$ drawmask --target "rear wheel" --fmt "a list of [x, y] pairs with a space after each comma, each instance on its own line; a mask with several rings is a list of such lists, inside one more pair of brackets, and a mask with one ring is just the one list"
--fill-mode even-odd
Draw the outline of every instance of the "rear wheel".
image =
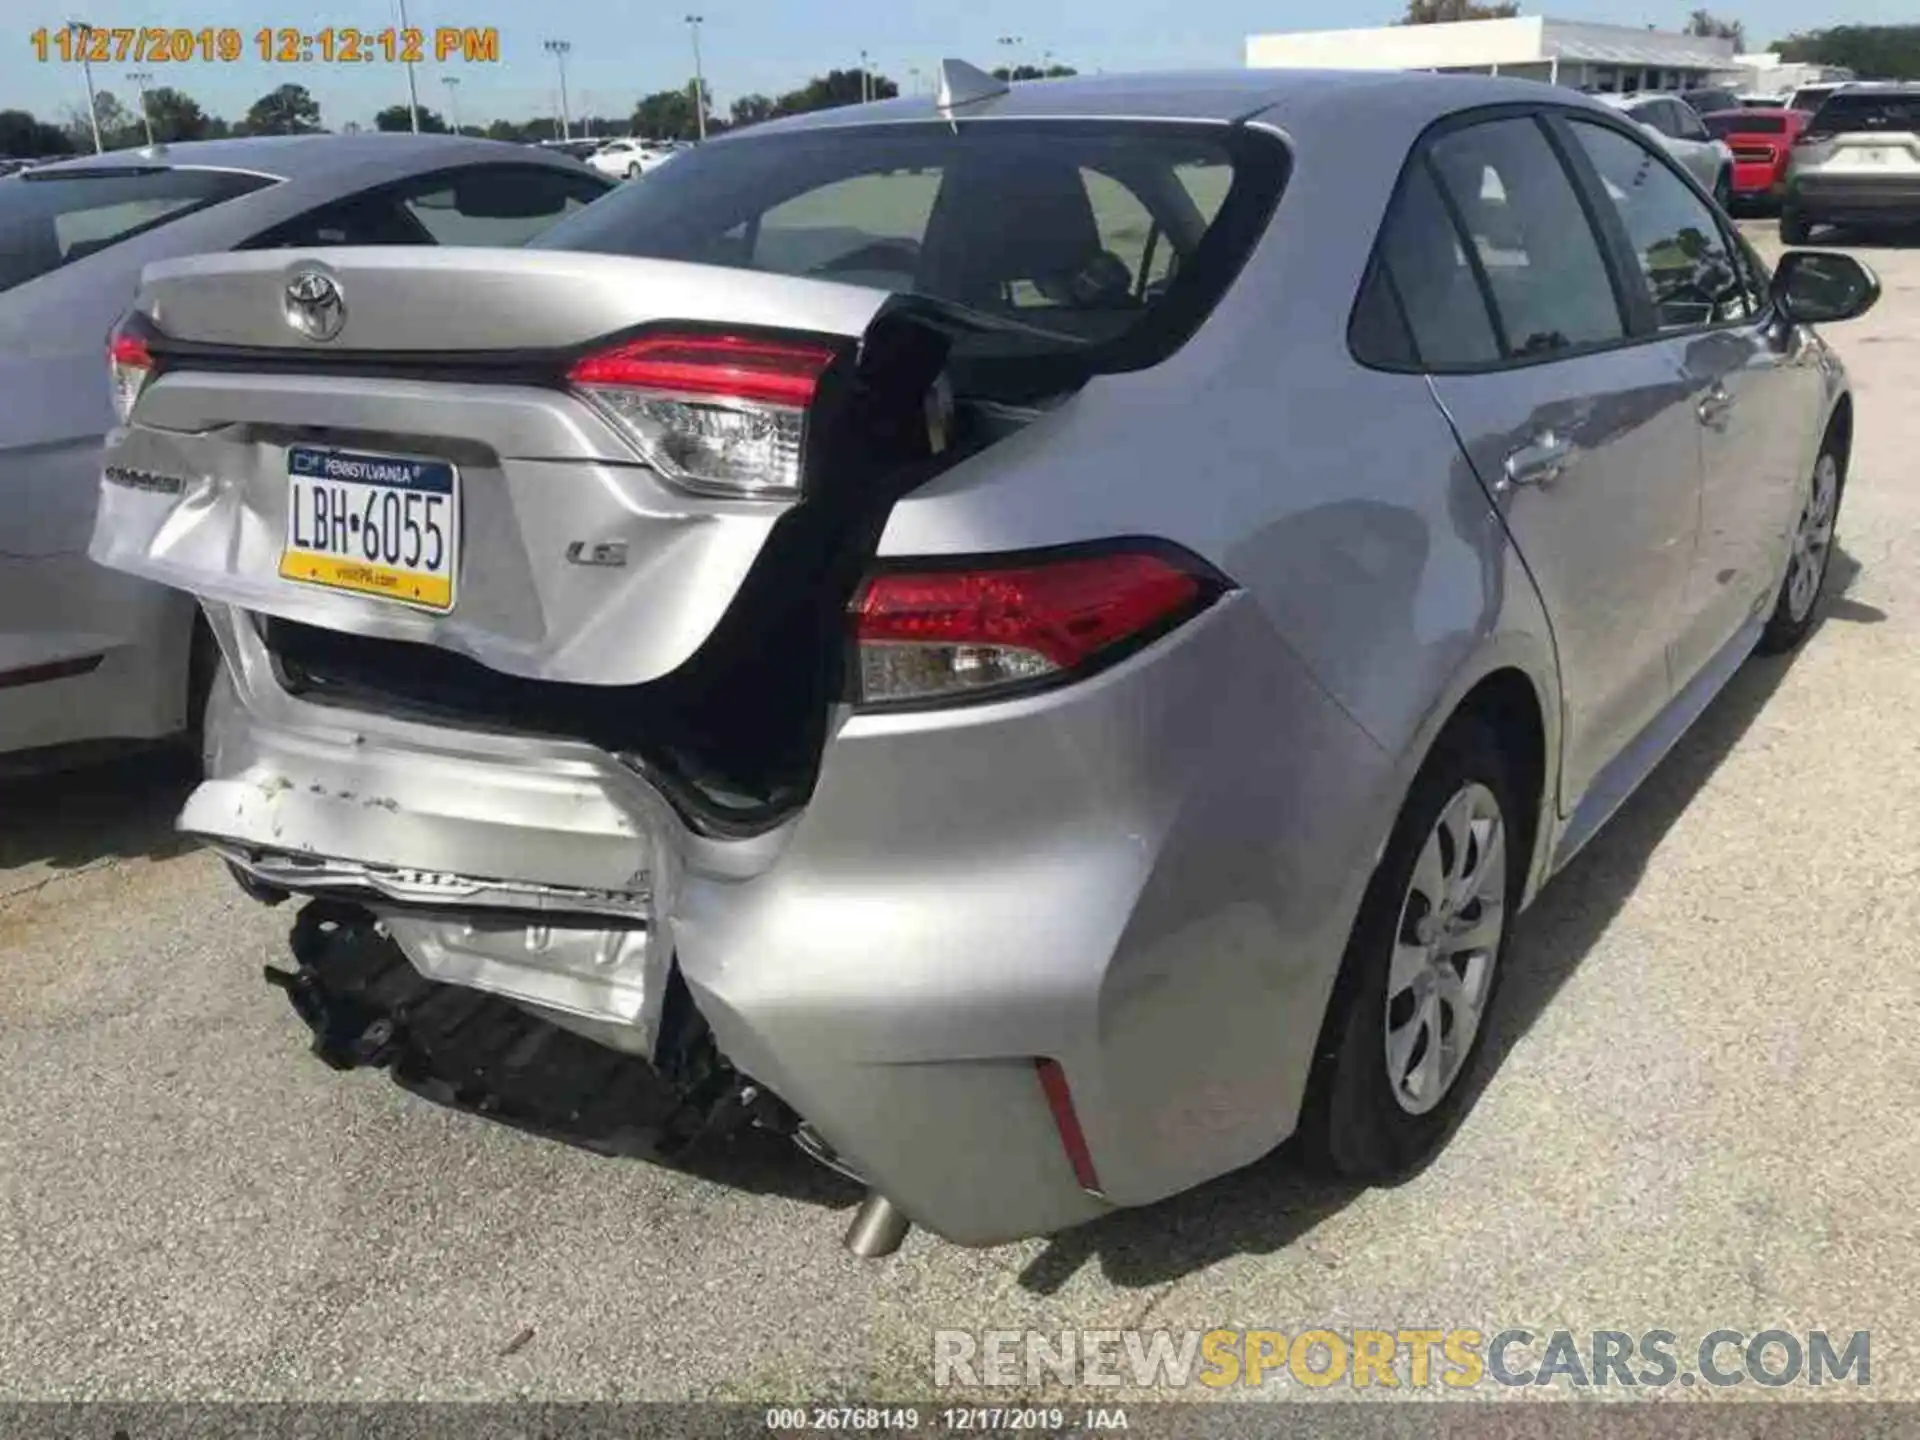
[[631, 179], [637, 179], [642, 173], [641, 168], [638, 162], [634, 162], [629, 164], [626, 171], [626, 178]]
[[1804, 245], [1810, 241], [1812, 225], [1801, 212], [1789, 204], [1783, 207], [1779, 223], [1779, 232], [1782, 243], [1790, 245]]
[[1470, 1102], [1524, 871], [1520, 802], [1494, 732], [1476, 717], [1463, 717], [1447, 729], [1415, 780], [1362, 903], [1316, 1063], [1303, 1137], [1315, 1159], [1339, 1176], [1364, 1183], [1392, 1183], [1415, 1174], [1440, 1150]]
[[1712, 193], [1715, 203], [1724, 211], [1731, 211], [1733, 202], [1731, 172], [1724, 169], [1716, 177]]
[[1788, 567], [1775, 607], [1757, 647], [1765, 653], [1780, 653], [1796, 647], [1812, 629], [1818, 617], [1831, 556], [1844, 478], [1839, 457], [1830, 444], [1816, 462], [1795, 528]]

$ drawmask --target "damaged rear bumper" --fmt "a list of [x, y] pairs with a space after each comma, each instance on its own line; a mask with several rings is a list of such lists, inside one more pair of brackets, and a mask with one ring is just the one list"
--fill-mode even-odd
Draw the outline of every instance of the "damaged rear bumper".
[[[1383, 757], [1288, 658], [1265, 645], [1262, 612], [1230, 597], [1171, 636], [1068, 690], [945, 713], [842, 716], [831, 733], [811, 801], [780, 827], [743, 840], [699, 835], [640, 777], [592, 745], [413, 722], [286, 694], [250, 616], [214, 611], [229, 670], [208, 716], [208, 775], [180, 822], [222, 849], [253, 888], [343, 898], [376, 918], [422, 976], [498, 996], [669, 1072], [682, 1001], [731, 1071], [776, 1096], [824, 1151], [927, 1229], [967, 1244], [1045, 1233], [1184, 1189], [1263, 1155], [1291, 1129], [1363, 867], [1353, 864], [1359, 820], [1327, 777], [1385, 776]], [[1083, 1185], [1039, 1063], [1057, 1067], [1098, 1180]], [[1324, 823], [1276, 849], [1269, 817], [1284, 805], [1312, 806]], [[1206, 760], [1224, 749], [1258, 758], [1229, 777]]]
[[207, 778], [189, 799], [178, 826], [219, 849], [254, 893], [296, 893], [359, 903], [384, 922], [423, 975], [534, 1005], [632, 1049], [649, 1050], [655, 1040], [671, 945], [657, 919], [675, 894], [684, 854], [699, 845], [652, 789], [604, 751], [576, 742], [439, 729], [300, 701], [280, 689], [267, 650], [246, 613], [217, 607], [209, 613], [229, 663], [207, 717]]

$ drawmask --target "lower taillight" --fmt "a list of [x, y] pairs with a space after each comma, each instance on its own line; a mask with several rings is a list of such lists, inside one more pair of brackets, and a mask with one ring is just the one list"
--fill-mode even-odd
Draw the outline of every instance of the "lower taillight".
[[1184, 621], [1214, 600], [1225, 586], [1206, 566], [1188, 556], [1158, 547], [1063, 555], [1059, 558], [963, 567], [890, 568], [868, 578], [850, 608], [859, 661], [859, 699], [865, 704], [929, 703], [997, 695], [1067, 678], [1104, 665]]
[[114, 409], [119, 423], [123, 425], [129, 422], [138, 397], [153, 374], [154, 360], [142, 336], [117, 329], [108, 339], [108, 364]]
[[568, 383], [611, 420], [651, 465], [670, 481], [703, 492], [742, 497], [791, 497], [801, 490], [809, 408], [836, 353], [830, 345], [811, 340], [714, 333], [660, 333], [656, 331], [581, 357], [568, 371]]
[[1096, 1194], [1100, 1193], [1100, 1183], [1086, 1138], [1073, 1103], [1065, 1072], [1056, 1060], [1042, 1058], [1035, 1061], [1037, 1073], [1062, 1146], [1078, 1184], [1083, 1189]]

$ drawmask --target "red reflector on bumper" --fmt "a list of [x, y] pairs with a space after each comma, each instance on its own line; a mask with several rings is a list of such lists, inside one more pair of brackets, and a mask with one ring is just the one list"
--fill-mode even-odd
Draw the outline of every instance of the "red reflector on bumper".
[[1055, 1060], [1036, 1059], [1036, 1069], [1065, 1152], [1081, 1188], [1097, 1194], [1100, 1187], [1088, 1145], [1074, 1109], [1066, 1077], [1062, 1068]]

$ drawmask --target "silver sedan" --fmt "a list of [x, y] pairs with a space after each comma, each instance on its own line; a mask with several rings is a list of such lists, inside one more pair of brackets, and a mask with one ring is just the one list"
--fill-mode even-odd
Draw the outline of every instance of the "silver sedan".
[[1731, 148], [1708, 130], [1695, 107], [1679, 96], [1654, 91], [1627, 95], [1606, 95], [1597, 97], [1616, 108], [1652, 135], [1725, 209], [1731, 201], [1734, 159]]
[[252, 137], [123, 151], [41, 166], [0, 181], [0, 410], [0, 641], [0, 764], [36, 765], [72, 756], [75, 743], [164, 737], [194, 723], [216, 657], [189, 599], [94, 567], [87, 558], [102, 440], [116, 418], [99, 350], [116, 319], [132, 302], [143, 264], [198, 252], [316, 244], [513, 244], [604, 192], [607, 183], [569, 161], [520, 147], [439, 135]]
[[912, 1220], [969, 1244], [1043, 1232], [1165, 1196], [1250, 1162], [1296, 1131], [1315, 1162], [1366, 1182], [1408, 1177], [1438, 1150], [1470, 1101], [1517, 914], [1595, 833], [1752, 651], [1796, 646], [1815, 626], [1855, 429], [1845, 372], [1810, 324], [1859, 314], [1878, 290], [1848, 257], [1797, 251], [1770, 274], [1696, 182], [1618, 111], [1551, 86], [1468, 77], [1262, 72], [1005, 84], [949, 61], [938, 93], [777, 122], [709, 144], [514, 252], [302, 248], [154, 264], [113, 347], [126, 423], [108, 449], [93, 554], [205, 601], [227, 662], [208, 722], [208, 775], [181, 817], [262, 901], [305, 900], [284, 985], [330, 1063], [380, 1065], [446, 1099], [607, 1147], [647, 1130], [667, 1152], [742, 1123], [781, 1130], [872, 1189], [849, 1241], [878, 1253]]

